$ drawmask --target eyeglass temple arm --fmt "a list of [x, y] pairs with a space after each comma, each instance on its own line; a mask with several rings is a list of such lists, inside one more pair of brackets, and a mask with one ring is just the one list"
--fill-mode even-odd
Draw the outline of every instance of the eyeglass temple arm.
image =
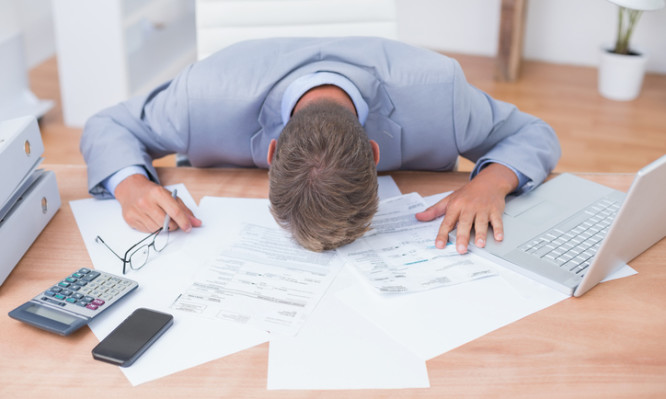
[[156, 230], [148, 235], [128, 249], [126, 252], [126, 256], [136, 248], [146, 241], [154, 237], [158, 234], [163, 230], [162, 227], [161, 227]]
[[98, 235], [97, 237], [96, 235], [95, 241], [101, 243], [108, 249], [119, 259], [125, 263], [126, 262], [124, 258], [120, 257], [112, 248], [108, 246], [102, 238]]

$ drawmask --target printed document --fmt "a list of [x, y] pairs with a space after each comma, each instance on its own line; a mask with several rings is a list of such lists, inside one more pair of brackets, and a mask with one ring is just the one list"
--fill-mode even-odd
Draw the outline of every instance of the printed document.
[[439, 287], [453, 285], [481, 278], [495, 276], [496, 272], [485, 264], [473, 261], [469, 255], [459, 255], [451, 244], [443, 249], [437, 249], [434, 245], [434, 239], [441, 223], [441, 218], [428, 222], [420, 222], [414, 217], [415, 213], [426, 208], [425, 201], [415, 192], [380, 202], [379, 209], [373, 220], [370, 231], [364, 236], [351, 244], [341, 247], [336, 251], [348, 262], [354, 265], [357, 271], [366, 278], [368, 282], [380, 292], [385, 294], [417, 292]]
[[342, 264], [333, 251], [318, 253], [307, 250], [295, 243], [283, 229], [245, 223], [235, 241], [224, 249], [197, 274], [191, 286], [177, 298], [172, 308], [217, 319], [234, 321], [266, 331], [288, 335], [295, 335], [324, 294], [339, 271]]

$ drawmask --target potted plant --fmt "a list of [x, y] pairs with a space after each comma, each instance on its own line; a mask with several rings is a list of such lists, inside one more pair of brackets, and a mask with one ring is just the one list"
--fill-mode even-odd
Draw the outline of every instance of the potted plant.
[[618, 15], [618, 31], [614, 47], [602, 49], [599, 67], [598, 84], [599, 91], [602, 96], [613, 100], [626, 101], [635, 99], [640, 93], [647, 59], [646, 55], [631, 47], [630, 40], [639, 19], [643, 11], [655, 10], [665, 6], [664, 0], [608, 0], [619, 6]]

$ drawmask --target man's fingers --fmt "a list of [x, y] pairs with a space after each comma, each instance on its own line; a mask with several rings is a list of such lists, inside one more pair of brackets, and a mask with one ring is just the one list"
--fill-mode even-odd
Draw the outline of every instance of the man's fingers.
[[[441, 249], [445, 247], [448, 241], [448, 234], [454, 229], [458, 220], [459, 211], [453, 208], [447, 209], [448, 208], [445, 203], [444, 208], [446, 211], [445, 216], [441, 223], [437, 236], [435, 240], [435, 247]], [[441, 201], [432, 207], [433, 208], [441, 203]]]
[[182, 209], [184, 209], [185, 213], [189, 220], [192, 226], [196, 227], [200, 227], [202, 225], [202, 221], [196, 217], [193, 213], [183, 202], [180, 198], [177, 198]]
[[[190, 216], [191, 212], [179, 198], [173, 198], [172, 193], [167, 190], [163, 190], [160, 194], [160, 198], [158, 199], [158, 203], [162, 209], [161, 218], [159, 222], [161, 226], [164, 221], [165, 213], [168, 214], [171, 220], [169, 224], [169, 229], [172, 230], [176, 228], [176, 226], [184, 231], [189, 232], [192, 227]], [[175, 226], [171, 223], [175, 223]]]
[[474, 244], [479, 248], [483, 248], [485, 245], [487, 237], [488, 225], [488, 217], [484, 214], [477, 214], [474, 224], [475, 237]]
[[444, 220], [440, 226], [438, 233], [435, 239], [435, 244], [436, 248], [441, 249], [443, 249], [446, 245], [448, 241], [448, 236], [449, 232], [454, 229], [445, 224]]
[[193, 226], [198, 227], [202, 224], [179, 198], [174, 199], [171, 192], [159, 185], [149, 180], [144, 175], [131, 175], [117, 185], [115, 192], [115, 196], [122, 206], [124, 218], [131, 227], [144, 232], [152, 232], [163, 226], [167, 213], [171, 219], [168, 226], [170, 231], [179, 228], [189, 232]]
[[473, 215], [461, 214], [458, 221], [457, 225], [456, 240], [456, 249], [459, 254], [466, 254], [471, 232], [473, 225]]
[[494, 214], [490, 216], [490, 224], [491, 224], [493, 228], [494, 236], [495, 241], [502, 241], [504, 236], [502, 216]]
[[424, 221], [424, 222], [433, 220], [445, 214], [447, 207], [448, 202], [447, 198], [442, 199], [442, 200], [431, 206], [424, 211], [415, 214], [416, 219], [420, 221]]

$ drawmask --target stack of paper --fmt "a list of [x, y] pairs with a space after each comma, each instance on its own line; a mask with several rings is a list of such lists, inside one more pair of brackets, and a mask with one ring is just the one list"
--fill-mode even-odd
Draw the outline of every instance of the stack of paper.
[[[175, 326], [131, 367], [122, 370], [134, 385], [269, 341], [267, 389], [380, 389], [429, 387], [426, 361], [568, 297], [516, 273], [493, 264], [473, 254], [461, 256], [451, 249], [437, 250], [431, 247], [440, 220], [429, 223], [416, 222], [413, 215], [443, 196], [422, 198], [416, 194], [401, 195], [391, 178], [380, 180], [380, 191], [384, 197], [398, 196], [382, 202], [369, 234], [340, 250], [316, 254], [297, 247], [271, 217], [268, 200], [204, 197], [197, 208], [184, 186], [178, 185], [179, 196], [205, 224], [187, 234], [176, 230], [172, 242], [151, 264], [130, 276], [140, 282], [141, 290], [90, 325], [100, 340], [136, 307], [147, 306], [175, 314]], [[95, 268], [117, 273], [122, 265], [93, 239], [101, 233], [118, 248], [127, 247], [142, 236], [123, 223], [120, 206], [116, 201], [87, 199], [70, 203]]]

